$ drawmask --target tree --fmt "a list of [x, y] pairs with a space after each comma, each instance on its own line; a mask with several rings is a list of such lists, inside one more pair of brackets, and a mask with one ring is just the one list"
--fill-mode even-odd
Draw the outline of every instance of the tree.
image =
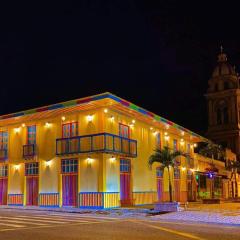
[[210, 164], [210, 168], [205, 169], [208, 171], [211, 181], [211, 190], [210, 188], [211, 194], [211, 198], [214, 198], [214, 175], [218, 170], [213, 162], [214, 158], [219, 159], [224, 159], [225, 157], [225, 152], [222, 148], [221, 145], [214, 144], [213, 142], [208, 142], [206, 146], [201, 149], [200, 148], [199, 154], [212, 159], [212, 161]]
[[168, 171], [169, 189], [169, 197], [171, 203], [173, 201], [172, 192], [172, 185], [170, 177], [170, 167], [172, 167], [176, 166], [176, 161], [178, 157], [182, 156], [188, 158], [190, 158], [190, 155], [182, 152], [180, 151], [176, 151], [172, 150], [167, 146], [166, 146], [162, 149], [157, 148], [153, 154], [149, 157], [148, 162], [149, 166], [153, 166], [151, 165], [155, 162], [160, 163], [160, 167], [163, 171], [166, 167]]
[[231, 171], [232, 175], [231, 173], [232, 177], [231, 175], [231, 180], [234, 174], [235, 182], [235, 196], [237, 199], [238, 195], [238, 188], [237, 177], [237, 173], [240, 172], [240, 163], [239, 161], [227, 160], [226, 165], [226, 169], [230, 171]]

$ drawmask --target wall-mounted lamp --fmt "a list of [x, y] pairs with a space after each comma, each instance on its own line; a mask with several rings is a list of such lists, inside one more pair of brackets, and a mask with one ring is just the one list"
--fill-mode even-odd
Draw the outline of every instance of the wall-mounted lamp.
[[132, 123], [133, 124], [137, 123], [136, 122], [133, 118]]
[[92, 164], [93, 160], [92, 158], [88, 157], [87, 160], [87, 164], [90, 165]]
[[108, 109], [106, 107], [104, 110], [104, 113], [108, 113]]
[[61, 120], [62, 118], [62, 121], [65, 121], [66, 120], [65, 116], [62, 116]]
[[48, 167], [51, 166], [52, 162], [51, 160], [47, 160], [46, 163], [47, 168]]
[[22, 125], [23, 128], [26, 126], [24, 122]]
[[197, 143], [194, 143], [193, 146], [195, 149], [197, 147]]
[[157, 135], [158, 131], [154, 131], [153, 134], [156, 135]]
[[46, 122], [45, 125], [48, 129], [49, 128], [51, 124], [48, 122]]
[[153, 129], [153, 127], [150, 127], [151, 132]]
[[165, 125], [166, 129], [169, 129], [170, 126], [167, 124]]
[[190, 170], [193, 174], [195, 171], [195, 169], [190, 169]]
[[110, 162], [113, 163], [114, 163], [116, 159], [113, 155], [110, 159]]
[[182, 167], [181, 170], [184, 171], [186, 170], [186, 167]]
[[90, 122], [94, 121], [93, 120], [93, 115], [88, 115], [87, 117], [87, 121]]
[[184, 139], [181, 139], [180, 141], [180, 145], [183, 146], [184, 144]]
[[169, 140], [169, 136], [164, 136], [164, 138], [167, 142]]
[[110, 119], [112, 123], [114, 120], [114, 116], [111, 116]]
[[14, 167], [15, 171], [18, 171], [20, 169], [20, 165], [15, 165]]
[[17, 133], [21, 132], [20, 131], [20, 127], [16, 128], [14, 128], [14, 132]]
[[185, 132], [183, 131], [181, 131], [181, 135], [184, 136], [185, 134]]

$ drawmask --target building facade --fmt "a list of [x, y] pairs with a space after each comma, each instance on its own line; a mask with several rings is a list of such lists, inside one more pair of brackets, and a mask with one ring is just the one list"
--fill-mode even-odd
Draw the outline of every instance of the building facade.
[[226, 171], [223, 162], [214, 160], [218, 171], [214, 179], [216, 188], [212, 189], [212, 181], [207, 177], [206, 170], [212, 160], [202, 157], [194, 152], [194, 147], [198, 142], [209, 141], [197, 134], [168, 120], [150, 112], [110, 93], [105, 93], [98, 95], [43, 107], [6, 115], [0, 116], [0, 205], [9, 205], [53, 207], [63, 207], [68, 206], [86, 208], [110, 208], [123, 206], [151, 204], [156, 201], [168, 201], [168, 176], [165, 171], [161, 171], [158, 165], [154, 164], [151, 170], [148, 165], [148, 158], [157, 147], [161, 148], [166, 145], [173, 149], [189, 153], [192, 157], [191, 162], [181, 157], [178, 165], [171, 169], [170, 179], [173, 186], [174, 200], [180, 202], [193, 201], [208, 197], [211, 191], [216, 191], [216, 195], [227, 199], [231, 194], [231, 173]]

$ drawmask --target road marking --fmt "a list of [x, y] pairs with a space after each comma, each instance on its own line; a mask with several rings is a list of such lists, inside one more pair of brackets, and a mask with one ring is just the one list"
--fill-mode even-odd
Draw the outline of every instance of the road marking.
[[[74, 226], [85, 225], [98, 224], [107, 223], [104, 221], [100, 221], [96, 222], [91, 222], [75, 223], [67, 223], [63, 226]], [[29, 230], [33, 229], [50, 228], [55, 228], [60, 226], [58, 225], [45, 225], [47, 226], [43, 226], [29, 227], [30, 226], [22, 228], [20, 229], [22, 230]], [[14, 228], [16, 229], [12, 228], [14, 229], [0, 229], [0, 232], [11, 231], [15, 231], [19, 229]], [[117, 220], [119, 221], [115, 221], [115, 223], [120, 222], [124, 222], [127, 220]]]
[[[64, 224], [65, 222], [56, 221], [44, 220], [37, 219], [27, 218], [15, 217], [11, 217], [11, 219], [18, 220], [23, 220], [28, 222], [29, 221], [43, 222], [50, 223], [55, 223]], [[0, 217], [2, 218], [9, 219], [9, 217]]]
[[58, 222], [58, 221], [67, 222], [90, 222], [85, 220], [79, 219], [70, 219], [55, 217], [42, 216], [38, 216], [34, 215], [35, 216], [19, 216], [17, 217], [24, 218], [34, 219], [45, 220], [52, 220]]
[[157, 229], [160, 230], [171, 233], [177, 235], [185, 237], [192, 239], [200, 240], [204, 240], [204, 239], [191, 234], [175, 230], [170, 229], [163, 227], [157, 226], [142, 222], [143, 221], [130, 220], [133, 222], [147, 226], [151, 228]]
[[[13, 223], [22, 224], [23, 222], [18, 220], [16, 221], [17, 220], [5, 219], [1, 219], [1, 218], [0, 216], [0, 221], [5, 221], [4, 222], [4, 223], [9, 222], [9, 223]], [[47, 225], [49, 224], [37, 223], [29, 222], [31, 223], [27, 223], [32, 225], [43, 226]], [[1, 225], [1, 222], [0, 223]]]
[[3, 226], [7, 226], [17, 228], [23, 228], [27, 226], [23, 225], [11, 224], [5, 223], [0, 223], [0, 227], [2, 225]]

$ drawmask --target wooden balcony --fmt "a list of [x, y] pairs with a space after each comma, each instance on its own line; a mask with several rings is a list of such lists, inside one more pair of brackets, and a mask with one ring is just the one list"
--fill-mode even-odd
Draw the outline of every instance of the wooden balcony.
[[35, 155], [36, 157], [36, 145], [34, 144], [26, 144], [28, 145], [23, 145], [23, 158], [26, 159], [32, 159]]
[[8, 153], [7, 149], [0, 149], [0, 161], [6, 161], [8, 157]]
[[135, 140], [119, 136], [108, 133], [101, 133], [89, 135], [79, 136], [68, 138], [62, 138], [56, 139], [56, 155], [60, 156], [63, 155], [75, 154], [86, 153], [93, 153], [98, 152], [107, 153], [111, 153], [133, 158], [137, 157], [137, 141]]

